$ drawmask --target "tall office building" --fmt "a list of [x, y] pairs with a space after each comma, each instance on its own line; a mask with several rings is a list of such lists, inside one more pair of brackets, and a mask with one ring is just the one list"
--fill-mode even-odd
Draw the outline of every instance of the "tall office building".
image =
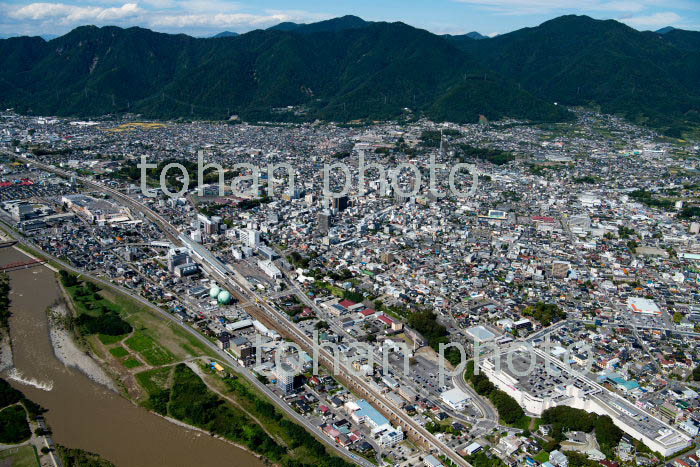
[[239, 232], [239, 237], [242, 244], [248, 247], [253, 248], [257, 248], [260, 244], [260, 232], [256, 230], [252, 229], [240, 229]]
[[187, 264], [191, 262], [188, 252], [184, 249], [169, 249], [167, 260], [168, 260], [168, 269], [171, 273], [174, 271], [175, 267], [183, 264]]
[[286, 394], [291, 394], [294, 390], [295, 373], [293, 368], [289, 364], [283, 363], [278, 367], [276, 367], [275, 371], [275, 375], [277, 379], [277, 383], [279, 388]]
[[319, 230], [321, 233], [326, 234], [330, 231], [331, 223], [331, 214], [328, 210], [324, 210], [318, 214], [318, 218]]
[[347, 209], [349, 205], [349, 197], [346, 195], [337, 198], [333, 198], [333, 209], [337, 211], [337, 212], [341, 212]]

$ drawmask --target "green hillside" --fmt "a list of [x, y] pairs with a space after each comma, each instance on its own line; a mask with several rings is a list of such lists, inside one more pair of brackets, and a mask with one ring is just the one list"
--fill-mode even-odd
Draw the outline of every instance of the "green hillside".
[[225, 119], [235, 114], [246, 120], [313, 120], [317, 118], [340, 121], [394, 118], [405, 114], [459, 122], [476, 122], [481, 113], [491, 120], [507, 117], [549, 122], [571, 119], [565, 105], [590, 105], [677, 136], [700, 125], [700, 32], [673, 29], [662, 33], [640, 32], [613, 20], [601, 21], [582, 16], [565, 16], [494, 38], [478, 40], [465, 36], [440, 36], [400, 23], [367, 22], [352, 15], [307, 25], [284, 23], [272, 28], [229, 37], [203, 38], [157, 33], [146, 29], [84, 26], [51, 41], [26, 37], [0, 40], [0, 105], [28, 113], [85, 117], [128, 112], [159, 118], [200, 118]]

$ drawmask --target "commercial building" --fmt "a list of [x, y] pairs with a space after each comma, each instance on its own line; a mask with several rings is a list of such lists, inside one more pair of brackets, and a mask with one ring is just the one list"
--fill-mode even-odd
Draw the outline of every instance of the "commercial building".
[[472, 339], [476, 343], [483, 343], [491, 341], [497, 336], [483, 326], [475, 326], [466, 330], [466, 332]]
[[632, 312], [637, 313], [651, 315], [661, 315], [662, 313], [654, 301], [649, 299], [638, 297], [629, 297], [627, 303], [628, 307]]
[[83, 214], [90, 220], [94, 222], [105, 222], [112, 223], [130, 221], [130, 213], [127, 208], [118, 206], [110, 201], [102, 199], [98, 199], [82, 194], [64, 195], [61, 200], [67, 207], [77, 213]]
[[256, 249], [260, 244], [260, 232], [256, 230], [252, 229], [240, 229], [239, 232], [239, 238], [242, 244], [248, 247]]
[[511, 350], [510, 354], [500, 354], [498, 365], [494, 356], [480, 363], [480, 369], [498, 388], [514, 398], [527, 413], [538, 417], [548, 408], [563, 405], [602, 415], [608, 415], [619, 428], [631, 436], [642, 441], [646, 446], [665, 456], [669, 456], [689, 446], [692, 441], [689, 437], [636, 406], [619, 397], [588, 378], [566, 367], [562, 363], [538, 349], [529, 352]]
[[272, 261], [268, 260], [259, 260], [258, 265], [263, 272], [269, 277], [274, 280], [280, 279], [282, 277], [282, 273]]
[[346, 403], [346, 408], [351, 414], [351, 418], [358, 424], [366, 423], [371, 428], [371, 432], [382, 446], [391, 446], [403, 440], [404, 436], [401, 429], [393, 427], [387, 418], [383, 416], [380, 412], [364, 399], [360, 399], [355, 402], [350, 402]]
[[441, 393], [441, 399], [449, 406], [458, 411], [464, 410], [468, 403], [470, 399], [469, 395], [457, 388]]

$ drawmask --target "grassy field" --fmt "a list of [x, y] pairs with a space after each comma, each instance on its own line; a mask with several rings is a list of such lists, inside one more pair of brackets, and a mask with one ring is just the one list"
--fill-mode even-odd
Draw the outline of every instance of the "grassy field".
[[128, 347], [142, 355], [149, 364], [155, 366], [166, 365], [175, 362], [175, 356], [168, 350], [161, 346], [152, 338], [143, 331], [139, 330], [134, 333], [132, 337], [128, 338], [125, 343]]
[[36, 453], [33, 446], [20, 446], [22, 447], [11, 448], [0, 451], [0, 465], [8, 465], [14, 467], [35, 467], [39, 466]]
[[169, 379], [172, 371], [172, 367], [166, 367], [144, 371], [136, 374], [136, 378], [139, 383], [149, 394], [153, 394], [168, 387], [169, 383]]
[[158, 344], [169, 351], [178, 359], [205, 355], [213, 357], [217, 355], [198, 339], [176, 324], [158, 315], [153, 311], [148, 309], [142, 304], [129, 297], [109, 288], [104, 288], [100, 293], [109, 301], [119, 306], [123, 317], [136, 329], [147, 329], [150, 336], [155, 336]]
[[115, 357], [118, 358], [122, 358], [128, 356], [129, 354], [128, 350], [121, 346], [117, 346], [110, 349], [109, 348], [109, 352]]
[[105, 345], [110, 345], [118, 343], [122, 341], [127, 335], [113, 336], [103, 334], [99, 334], [99, 340]]
[[143, 365], [140, 361], [134, 358], [129, 358], [123, 362], [124, 366], [127, 368], [131, 369], [139, 367]]

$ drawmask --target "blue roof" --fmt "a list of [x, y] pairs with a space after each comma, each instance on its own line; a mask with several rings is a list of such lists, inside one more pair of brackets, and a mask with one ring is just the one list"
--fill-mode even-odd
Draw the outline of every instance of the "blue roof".
[[381, 426], [390, 423], [389, 420], [380, 413], [370, 403], [363, 399], [357, 400], [357, 404], [361, 409], [357, 412], [359, 416], [367, 416], [377, 426]]

